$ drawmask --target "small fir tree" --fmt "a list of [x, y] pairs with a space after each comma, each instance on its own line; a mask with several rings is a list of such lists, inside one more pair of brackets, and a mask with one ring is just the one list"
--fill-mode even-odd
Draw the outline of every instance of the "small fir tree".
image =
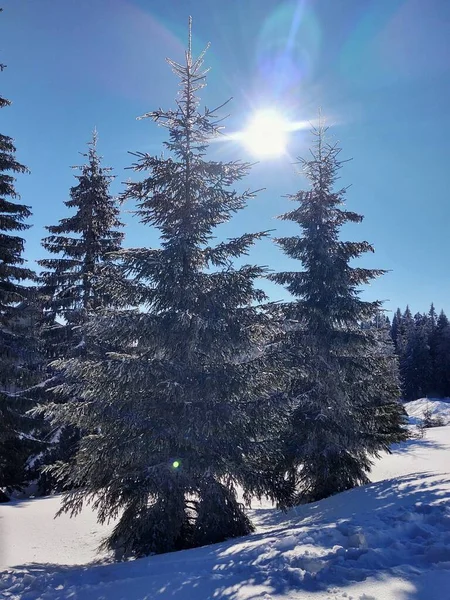
[[339, 159], [340, 148], [325, 141], [326, 127], [321, 123], [313, 132], [315, 142], [311, 159], [301, 161], [304, 173], [311, 184], [311, 190], [299, 192], [289, 197], [299, 206], [280, 218], [300, 224], [303, 236], [278, 238], [277, 242], [288, 256], [302, 262], [304, 270], [278, 273], [269, 276], [272, 280], [285, 286], [295, 300], [284, 305], [284, 313], [288, 323], [284, 344], [289, 365], [297, 371], [291, 382], [289, 394], [295, 404], [289, 428], [285, 433], [284, 460], [282, 469], [298, 488], [298, 501], [314, 501], [367, 482], [371, 456], [377, 456], [381, 450], [389, 450], [391, 443], [404, 439], [403, 411], [398, 401], [399, 391], [392, 353], [381, 351], [375, 328], [363, 328], [360, 323], [374, 320], [381, 307], [380, 302], [367, 302], [360, 299], [358, 288], [384, 271], [350, 266], [350, 261], [373, 248], [366, 242], [344, 242], [339, 239], [340, 227], [347, 223], [359, 223], [363, 217], [342, 208], [346, 188], [333, 191], [342, 163]]
[[193, 60], [190, 42], [184, 65], [168, 60], [182, 87], [174, 110], [159, 110], [143, 115], [168, 129], [165, 158], [136, 152], [133, 170], [146, 173], [144, 181], [128, 183], [126, 197], [137, 201], [137, 213], [142, 223], [159, 228], [162, 247], [125, 250], [119, 254], [129, 281], [114, 288], [118, 305], [139, 305], [141, 310], [108, 311], [90, 322], [84, 331], [89, 349], [109, 348], [109, 353], [92, 353], [83, 361], [75, 358], [64, 363], [65, 373], [74, 384], [70, 387], [84, 402], [53, 409], [56, 422], [69, 423], [90, 433], [81, 440], [74, 465], [56, 470], [60, 478], [67, 475], [74, 489], [65, 497], [63, 511], [78, 512], [85, 501], [93, 500], [101, 521], [118, 516], [119, 520], [106, 545], [119, 553], [138, 556], [206, 544], [249, 533], [253, 528], [236, 496], [237, 483], [248, 493], [265, 491], [266, 482], [261, 476], [261, 458], [269, 453], [277, 420], [273, 418], [271, 398], [281, 378], [265, 348], [271, 321], [257, 306], [266, 296], [255, 287], [255, 279], [266, 273], [263, 267], [248, 265], [234, 269], [232, 260], [243, 255], [264, 233], [248, 234], [211, 246], [214, 229], [244, 207], [254, 193], [239, 193], [229, 188], [248, 173], [250, 165], [239, 161], [220, 162], [205, 158], [209, 140], [219, 134], [220, 123], [213, 110], [200, 111], [197, 93], [205, 84], [202, 55]]

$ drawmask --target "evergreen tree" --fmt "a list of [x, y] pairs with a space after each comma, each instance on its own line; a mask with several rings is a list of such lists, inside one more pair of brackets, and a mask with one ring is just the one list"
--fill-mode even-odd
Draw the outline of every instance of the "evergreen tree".
[[407, 305], [402, 317], [397, 339], [397, 344], [399, 355], [402, 356], [406, 350], [406, 346], [408, 341], [409, 336], [411, 335], [414, 329], [415, 324], [409, 305]]
[[393, 356], [381, 350], [375, 328], [364, 328], [360, 325], [375, 318], [381, 307], [380, 302], [366, 302], [359, 298], [358, 287], [379, 275], [384, 271], [349, 266], [350, 261], [373, 248], [366, 242], [343, 242], [338, 238], [341, 225], [361, 222], [361, 215], [342, 209], [346, 189], [333, 190], [342, 163], [339, 159], [340, 148], [325, 141], [326, 128], [322, 124], [313, 130], [315, 141], [311, 159], [301, 161], [305, 175], [311, 183], [311, 189], [289, 196], [300, 205], [280, 218], [300, 224], [304, 236], [283, 237], [276, 240], [288, 257], [302, 261], [304, 271], [273, 273], [271, 279], [285, 286], [295, 299], [283, 308], [289, 324], [284, 344], [291, 366], [298, 369], [288, 393], [296, 404], [286, 437], [284, 470], [299, 488], [299, 501], [314, 501], [367, 482], [371, 456], [377, 456], [381, 450], [389, 450], [390, 444], [405, 438], [403, 424], [403, 410], [397, 400], [399, 393]]
[[414, 321], [408, 304], [403, 314], [399, 318], [400, 309], [398, 309], [397, 314], [398, 326], [395, 345], [396, 351], [398, 357], [401, 386], [403, 398], [405, 395], [405, 360], [408, 342], [414, 330]]
[[[64, 203], [70, 209], [75, 210], [74, 214], [61, 220], [57, 225], [46, 227], [51, 234], [43, 240], [43, 246], [50, 253], [59, 256], [38, 261], [44, 269], [40, 277], [41, 283], [40, 294], [44, 312], [40, 325], [43, 348], [50, 363], [57, 359], [84, 355], [86, 350], [81, 331], [81, 327], [91, 312], [109, 305], [111, 297], [107, 282], [116, 272], [108, 256], [120, 248], [123, 235], [119, 228], [123, 225], [118, 219], [119, 211], [116, 199], [111, 196], [109, 189], [113, 176], [109, 167], [103, 167], [97, 151], [97, 134], [94, 130], [92, 141], [88, 144], [88, 152], [82, 154], [87, 160], [84, 165], [73, 168], [78, 170], [77, 184], [70, 189], [70, 199]], [[48, 436], [52, 440], [46, 452], [36, 463], [36, 468], [57, 461], [68, 462], [75, 452], [81, 434], [76, 427], [66, 427], [55, 432], [49, 431]], [[69, 389], [64, 392], [59, 385], [62, 381], [60, 375], [50, 364], [48, 368], [47, 394], [50, 399], [55, 393], [60, 402], [74, 401], [76, 397]], [[44, 470], [39, 479], [39, 489], [41, 493], [48, 493], [54, 489], [64, 489], [64, 482], [57, 483], [48, 471]]]
[[396, 313], [391, 330], [391, 336], [395, 344], [396, 339], [396, 352], [399, 359], [403, 396], [407, 400], [413, 400], [421, 397], [430, 396], [447, 397], [450, 393], [450, 332], [447, 319], [443, 310], [437, 318], [435, 307], [432, 303], [430, 309], [427, 314], [418, 313], [413, 317], [408, 306], [402, 316], [399, 308]]
[[390, 333], [396, 352], [398, 351], [398, 343], [399, 333], [402, 327], [402, 315], [399, 307], [393, 317]]
[[109, 291], [106, 287], [104, 278], [109, 265], [107, 256], [120, 249], [123, 233], [118, 229], [123, 226], [118, 217], [119, 211], [116, 199], [111, 196], [109, 189], [113, 176], [110, 168], [101, 166], [101, 158], [97, 152], [97, 134], [95, 130], [87, 153], [81, 154], [88, 159], [85, 165], [74, 167], [80, 174], [76, 176], [77, 184], [70, 189], [70, 200], [64, 202], [69, 209], [75, 209], [75, 214], [60, 220], [58, 224], [46, 227], [51, 235], [43, 239], [42, 245], [50, 254], [59, 255], [55, 258], [48, 258], [38, 261], [43, 270], [41, 274], [41, 293], [43, 297], [47, 320], [50, 324], [53, 353], [55, 353], [55, 344], [62, 346], [56, 354], [60, 356], [73, 355], [83, 350], [79, 327], [85, 320], [90, 311], [109, 305]]
[[432, 303], [429, 310], [428, 315], [429, 322], [431, 331], [433, 332], [437, 324], [437, 319], [438, 319], [434, 305], [434, 303]]
[[437, 394], [441, 397], [450, 397], [450, 325], [448, 319], [442, 310], [436, 322], [435, 335], [435, 350], [436, 354], [435, 371], [435, 383]]
[[400, 370], [403, 392], [403, 396], [405, 400], [412, 400], [426, 396], [430, 391], [432, 387], [432, 362], [430, 353], [429, 338], [430, 334], [427, 316], [417, 313], [413, 318], [410, 314], [408, 307], [404, 316], [404, 329], [402, 333], [402, 343], [400, 347]]
[[433, 302], [428, 313], [428, 341], [431, 365], [430, 388], [428, 393], [432, 396], [439, 395], [437, 384], [437, 359], [436, 336], [436, 329], [438, 317]]
[[[27, 173], [28, 169], [16, 160], [15, 155], [16, 149], [12, 138], [0, 132], [0, 500], [7, 500], [7, 493], [23, 483], [25, 463], [26, 459], [34, 444], [30, 434], [33, 428], [33, 420], [25, 414], [30, 405], [29, 401], [22, 391], [34, 382], [34, 358], [30, 342], [30, 334], [24, 309], [30, 296], [26, 281], [34, 279], [34, 274], [26, 265], [23, 257], [24, 239], [20, 234], [30, 226], [25, 222], [31, 215], [30, 208], [20, 202], [20, 198], [15, 188], [15, 175]], [[9, 106], [11, 102], [0, 95], [0, 108]]]
[[230, 186], [245, 176], [251, 165], [239, 161], [221, 162], [206, 159], [208, 141], [219, 133], [219, 120], [211, 110], [200, 111], [197, 93], [205, 84], [206, 71], [202, 70], [203, 54], [194, 61], [189, 44], [184, 65], [168, 60], [182, 84], [175, 110], [158, 110], [143, 115], [168, 128], [167, 157], [136, 153], [135, 172], [147, 172], [144, 181], [128, 183], [126, 197], [137, 200], [137, 213], [142, 223], [158, 227], [161, 235], [161, 247], [132, 249], [118, 253], [130, 281], [115, 288], [118, 304], [140, 306], [140, 310], [110, 310], [92, 319], [85, 329], [88, 358], [67, 360], [63, 366], [77, 395], [86, 402], [53, 408], [55, 421], [69, 423], [90, 433], [82, 438], [74, 465], [56, 468], [59, 476], [68, 476], [74, 490], [65, 497], [63, 511], [78, 512], [85, 501], [92, 500], [102, 521], [119, 516], [119, 520], [106, 545], [117, 552], [137, 556], [210, 543], [251, 532], [252, 526], [236, 497], [235, 486], [240, 483], [246, 493], [263, 493], [265, 484], [260, 475], [260, 458], [268, 453], [272, 438], [270, 427], [275, 425], [270, 400], [280, 377], [264, 347], [271, 321], [257, 306], [266, 296], [255, 287], [255, 279], [266, 273], [263, 267], [248, 265], [233, 269], [232, 259], [246, 254], [249, 247], [264, 234], [249, 234], [211, 246], [214, 229], [244, 207], [254, 193], [233, 191]]

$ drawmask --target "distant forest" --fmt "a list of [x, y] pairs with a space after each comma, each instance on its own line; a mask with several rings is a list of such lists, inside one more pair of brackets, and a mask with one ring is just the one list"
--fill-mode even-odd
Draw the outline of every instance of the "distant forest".
[[418, 313], [413, 316], [408, 306], [403, 312], [398, 308], [390, 325], [390, 334], [398, 357], [403, 396], [404, 400], [411, 400], [426, 396], [443, 398], [450, 397], [450, 326], [448, 318], [442, 310], [438, 316], [433, 304], [427, 313]]

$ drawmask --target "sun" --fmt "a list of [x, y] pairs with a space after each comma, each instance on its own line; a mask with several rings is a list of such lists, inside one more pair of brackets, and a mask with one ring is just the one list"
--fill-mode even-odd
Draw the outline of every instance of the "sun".
[[288, 132], [289, 128], [287, 122], [283, 119], [281, 115], [274, 110], [269, 109], [259, 111], [254, 114], [247, 128], [242, 133], [242, 141], [249, 151], [256, 156], [265, 157], [276, 157], [285, 154], [288, 138]]

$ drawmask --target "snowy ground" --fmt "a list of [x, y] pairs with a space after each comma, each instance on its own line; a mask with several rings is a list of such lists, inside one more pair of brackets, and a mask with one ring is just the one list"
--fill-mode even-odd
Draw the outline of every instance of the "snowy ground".
[[96, 547], [107, 529], [97, 526], [93, 513], [86, 511], [76, 519], [63, 518], [52, 520], [60, 499], [52, 498], [17, 501], [0, 507], [0, 598], [32, 600], [38, 599], [109, 600], [275, 600], [280, 598], [294, 600], [450, 600], [450, 426], [427, 430], [425, 439], [414, 439], [395, 448], [392, 455], [384, 457], [375, 465], [372, 476], [374, 483], [283, 514], [267, 506], [255, 506], [251, 512], [259, 530], [251, 536], [212, 546], [119, 564], [100, 564], [103, 557], [96, 554]]
[[410, 424], [417, 424], [423, 419], [425, 410], [429, 410], [433, 418], [440, 417], [444, 424], [450, 424], [450, 399], [448, 398], [444, 400], [422, 398], [405, 404], [409, 416]]

